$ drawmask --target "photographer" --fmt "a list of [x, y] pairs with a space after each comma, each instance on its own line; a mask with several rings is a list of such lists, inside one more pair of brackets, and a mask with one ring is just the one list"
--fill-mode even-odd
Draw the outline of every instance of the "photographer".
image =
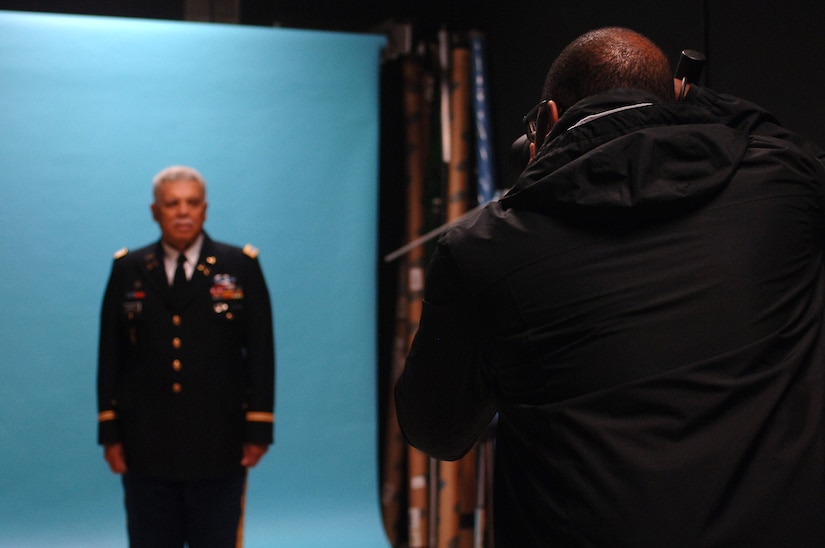
[[531, 160], [511, 191], [442, 235], [429, 267], [420, 326], [395, 393], [399, 421], [408, 442], [436, 458], [451, 460], [466, 454], [497, 412], [494, 521], [496, 546], [727, 547], [825, 546], [825, 253], [825, 154], [812, 144], [784, 129], [770, 114], [745, 101], [674, 81], [666, 56], [650, 40], [625, 28], [605, 28], [586, 33], [564, 49], [549, 70], [539, 105], [527, 116]]

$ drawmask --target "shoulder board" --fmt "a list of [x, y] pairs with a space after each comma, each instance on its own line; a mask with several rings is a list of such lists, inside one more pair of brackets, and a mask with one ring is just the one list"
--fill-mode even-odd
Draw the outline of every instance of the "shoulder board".
[[243, 253], [250, 257], [254, 259], [258, 257], [259, 250], [250, 244], [246, 244], [243, 249]]
[[125, 247], [124, 247], [114, 253], [114, 259], [116, 260], [121, 258], [127, 255], [129, 250]]

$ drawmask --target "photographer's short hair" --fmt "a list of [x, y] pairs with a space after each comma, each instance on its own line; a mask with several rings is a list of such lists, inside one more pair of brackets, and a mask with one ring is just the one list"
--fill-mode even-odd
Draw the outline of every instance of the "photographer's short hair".
[[664, 101], [674, 101], [673, 79], [669, 62], [662, 50], [646, 37], [629, 29], [618, 27], [608, 27], [588, 32], [568, 45], [555, 60], [546, 77], [541, 99], [553, 99], [562, 112], [580, 100], [595, 94], [613, 89], [639, 89], [653, 93]]

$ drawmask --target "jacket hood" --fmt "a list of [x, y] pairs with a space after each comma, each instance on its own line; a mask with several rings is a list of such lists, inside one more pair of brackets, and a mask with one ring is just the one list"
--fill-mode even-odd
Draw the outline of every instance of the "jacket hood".
[[534, 161], [524, 170], [514, 186], [501, 201], [504, 207], [529, 210], [549, 215], [562, 216], [577, 222], [592, 223], [667, 218], [689, 211], [713, 197], [725, 188], [742, 160], [748, 144], [748, 135], [724, 125], [702, 108], [688, 103], [663, 103], [651, 94], [633, 90], [615, 90], [580, 101], [561, 117]]

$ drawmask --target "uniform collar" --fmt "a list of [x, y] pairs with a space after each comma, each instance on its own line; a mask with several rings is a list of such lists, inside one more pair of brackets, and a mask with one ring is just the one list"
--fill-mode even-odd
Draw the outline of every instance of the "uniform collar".
[[[187, 248], [183, 252], [186, 258], [187, 263], [195, 265], [199, 260], [204, 240], [204, 234], [202, 231], [192, 244]], [[161, 244], [164, 252], [164, 258], [169, 259], [176, 260], [180, 252], [161, 240]]]

